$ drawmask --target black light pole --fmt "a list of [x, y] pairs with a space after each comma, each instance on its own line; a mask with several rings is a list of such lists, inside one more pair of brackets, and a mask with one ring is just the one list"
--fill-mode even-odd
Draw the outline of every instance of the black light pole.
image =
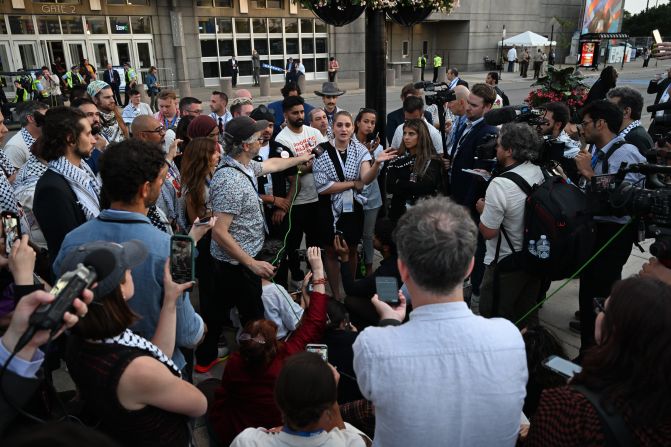
[[376, 126], [380, 136], [380, 141], [386, 141], [385, 128], [386, 130], [386, 61], [384, 48], [385, 46], [385, 12], [367, 8], [365, 13], [366, 15], [366, 41], [365, 64], [366, 70], [365, 101], [366, 107], [372, 108], [376, 110], [378, 115]]
[[499, 57], [501, 64], [500, 62], [499, 69], [499, 80], [503, 79], [502, 78], [503, 64], [504, 64], [503, 55], [503, 44], [505, 36], [505, 25], [503, 25], [500, 53]]
[[[553, 39], [554, 29], [554, 24], [552, 24], [551, 29], [550, 46], [549, 54], [548, 55], [548, 60], [549, 58], [549, 57], [552, 52]], [[556, 58], [553, 58], [553, 62], [557, 62], [554, 59]]]

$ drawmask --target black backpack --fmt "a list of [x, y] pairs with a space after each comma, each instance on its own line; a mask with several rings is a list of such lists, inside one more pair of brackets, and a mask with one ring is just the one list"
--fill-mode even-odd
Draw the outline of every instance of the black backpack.
[[[543, 169], [545, 180], [542, 184], [531, 186], [519, 175], [513, 172], [505, 172], [499, 176], [514, 182], [527, 196], [525, 205], [523, 246], [520, 252], [515, 253], [522, 269], [532, 274], [555, 280], [570, 278], [592, 255], [595, 234], [594, 226], [586, 195], [574, 185], [567, 183], [561, 176], [552, 176]], [[530, 252], [530, 240], [538, 244], [544, 234], [549, 244], [549, 257], [543, 259], [539, 257], [537, 245], [535, 249], [536, 255]]]

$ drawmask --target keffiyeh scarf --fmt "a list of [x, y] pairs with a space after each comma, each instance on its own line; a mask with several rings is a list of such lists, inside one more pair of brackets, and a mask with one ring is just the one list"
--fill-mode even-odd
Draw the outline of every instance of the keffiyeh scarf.
[[172, 235], [172, 232], [168, 230], [168, 228], [159, 209], [154, 205], [148, 208], [147, 216], [152, 225], [161, 231], [166, 233]]
[[19, 216], [19, 212], [17, 203], [18, 203], [12, 186], [9, 181], [5, 175], [0, 174], [0, 203], [1, 211], [6, 212], [11, 212]]
[[4, 152], [4, 150], [0, 150], [0, 167], [7, 177], [10, 177], [16, 170], [16, 169], [6, 156]]
[[623, 138], [632, 130], [637, 127], [641, 125], [641, 124], [640, 120], [636, 120], [631, 123], [624, 129], [620, 132], [618, 136]]
[[28, 148], [30, 149], [35, 142], [37, 140], [25, 129], [27, 128], [22, 128], [20, 132], [23, 140]]
[[134, 333], [130, 329], [126, 329], [123, 333], [114, 337], [101, 340], [101, 343], [108, 344], [115, 344], [139, 349], [148, 352], [156, 359], [168, 367], [176, 376], [181, 377], [181, 372], [170, 358], [169, 358], [154, 344], [142, 337]]
[[100, 111], [101, 123], [101, 133], [108, 143], [121, 142], [124, 138], [123, 134], [117, 121], [116, 116], [113, 112], [107, 113]]
[[64, 177], [77, 196], [78, 202], [81, 206], [86, 216], [87, 220], [97, 217], [100, 212], [99, 199], [101, 186], [98, 180], [88, 165], [82, 161], [79, 168], [70, 163], [64, 156], [49, 162], [49, 169], [50, 169]]
[[48, 168], [46, 164], [42, 163], [38, 158], [31, 154], [26, 164], [19, 169], [14, 185], [15, 190], [17, 191], [22, 188], [34, 186], [42, 175], [46, 172]]

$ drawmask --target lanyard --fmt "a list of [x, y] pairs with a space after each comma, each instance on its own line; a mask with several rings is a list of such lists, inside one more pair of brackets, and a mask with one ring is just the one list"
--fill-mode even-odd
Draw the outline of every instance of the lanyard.
[[178, 114], [176, 114], [173, 118], [169, 125], [168, 122], [167, 118], [164, 117], [163, 122], [164, 120], [164, 126], [166, 129], [171, 129], [173, 128], [178, 117]]
[[286, 433], [296, 436], [309, 438], [310, 437], [317, 436], [326, 430], [321, 429], [314, 431], [294, 431], [289, 428], [285, 425], [282, 430]]

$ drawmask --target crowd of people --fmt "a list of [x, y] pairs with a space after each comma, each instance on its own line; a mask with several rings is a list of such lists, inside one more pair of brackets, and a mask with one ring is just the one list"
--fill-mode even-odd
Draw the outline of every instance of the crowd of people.
[[[468, 84], [454, 67], [447, 71], [453, 98], [445, 104], [446, 116], [440, 118], [411, 83], [401, 90], [401, 107], [388, 114], [383, 131], [377, 110], [362, 107], [356, 114], [342, 108], [336, 61], [328, 67], [334, 75], [314, 93], [323, 103], [310, 107], [292, 77], [282, 89], [282, 100], [263, 105], [246, 90], [237, 90], [234, 98], [215, 90], [207, 100], [182, 96], [159, 86], [154, 69], [146, 79], [152, 106], [141, 101], [137, 76], [126, 79], [126, 105], [121, 103], [118, 72], [91, 73], [78, 89], [71, 72], [68, 107], [35, 98], [16, 107], [21, 129], [0, 151], [0, 201], [2, 217], [0, 321], [5, 329], [0, 345], [0, 436], [14, 436], [6, 445], [29, 445], [64, 436], [62, 429], [101, 445], [192, 446], [193, 419], [204, 416], [212, 445], [256, 446], [471, 445], [533, 446], [608, 445], [668, 445], [671, 439], [671, 331], [671, 269], [653, 257], [637, 277], [622, 280], [622, 270], [636, 241], [637, 226], [623, 213], [593, 217], [592, 261], [581, 273], [575, 327], [581, 334], [580, 354], [574, 361], [583, 368], [569, 381], [542, 366], [550, 355], [566, 358], [564, 349], [549, 330], [539, 324], [538, 307], [550, 286], [550, 276], [531, 272], [514, 256], [525, 247], [527, 191], [551, 178], [587, 194], [595, 176], [617, 172], [623, 164], [647, 163], [652, 152], [661, 157], [671, 149], [669, 111], [654, 112], [650, 130], [642, 127], [643, 98], [634, 88], [617, 86], [617, 71], [608, 66], [580, 111], [558, 102], [544, 106], [541, 123], [488, 124], [485, 114], [508, 101], [493, 71], [483, 83]], [[82, 267], [95, 271], [97, 279], [57, 315], [57, 331], [46, 331], [36, 318]], [[192, 241], [194, 281], [176, 282], [171, 264], [172, 241], [177, 237]], [[52, 375], [63, 359], [77, 392], [73, 395], [54, 393]], [[545, 139], [561, 145], [561, 162], [549, 167], [540, 161]], [[655, 104], [670, 102], [669, 78], [652, 80], [647, 92], [657, 94]], [[224, 360], [223, 376], [204, 380]], [[638, 185], [644, 176], [631, 172], [624, 179]], [[382, 291], [382, 283], [394, 285], [391, 295]], [[493, 156], [481, 156], [488, 145]]]

